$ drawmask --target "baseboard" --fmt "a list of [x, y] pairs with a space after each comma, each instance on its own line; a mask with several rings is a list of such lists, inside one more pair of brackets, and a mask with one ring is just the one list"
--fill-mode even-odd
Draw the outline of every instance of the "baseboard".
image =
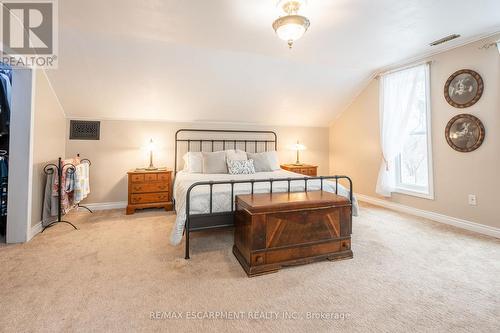
[[[117, 202], [97, 203], [91, 203], [87, 204], [82, 202], [82, 206], [88, 207], [89, 209], [98, 211], [101, 210], [122, 209], [126, 208], [127, 204], [126, 200], [121, 202]], [[79, 210], [85, 209], [83, 208], [79, 208]]]
[[35, 236], [43, 230], [42, 223], [43, 222], [40, 222], [33, 226], [32, 225], [28, 235], [28, 237], [27, 241], [29, 241]]
[[500, 238], [500, 228], [497, 228], [449, 216], [429, 211], [427, 211], [381, 199], [361, 194], [356, 194], [357, 199], [371, 204], [384, 207], [393, 210], [432, 220], [438, 222], [454, 226], [463, 229], [498, 238]]

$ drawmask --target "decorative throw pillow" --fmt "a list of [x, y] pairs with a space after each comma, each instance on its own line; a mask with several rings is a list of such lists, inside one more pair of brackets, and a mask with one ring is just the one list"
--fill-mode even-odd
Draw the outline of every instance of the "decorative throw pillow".
[[188, 152], [183, 156], [184, 164], [184, 171], [188, 172], [189, 173], [202, 173], [203, 171], [203, 160], [202, 153], [200, 152]]
[[252, 159], [248, 160], [228, 160], [227, 162], [229, 174], [254, 174], [255, 172], [254, 164]]
[[225, 151], [220, 151], [216, 152], [202, 152], [203, 160], [203, 173], [208, 174], [227, 174], [228, 170], [226, 162], [226, 155]]
[[247, 153], [249, 159], [252, 159], [254, 162], [255, 172], [267, 172], [281, 169], [280, 168], [276, 151], [268, 151], [270, 152], [254, 153]]
[[242, 150], [237, 149], [235, 150], [226, 150], [226, 154], [227, 160], [247, 160], [247, 154], [246, 152]]

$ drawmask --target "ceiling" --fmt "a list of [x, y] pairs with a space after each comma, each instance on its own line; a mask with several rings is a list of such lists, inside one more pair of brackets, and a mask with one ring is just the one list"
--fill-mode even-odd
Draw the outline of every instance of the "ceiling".
[[[275, 36], [270, 24], [280, 14], [275, 0], [65, 0], [59, 2], [59, 67], [47, 73], [68, 117], [96, 119], [137, 119], [143, 120], [231, 122], [278, 125], [326, 126], [350, 103], [374, 72], [389, 65], [462, 43], [473, 38], [500, 30], [500, 0], [309, 0], [302, 13], [312, 21], [309, 31], [289, 50], [286, 44]], [[430, 42], [453, 33], [460, 33], [462, 38], [434, 48], [427, 46]]]

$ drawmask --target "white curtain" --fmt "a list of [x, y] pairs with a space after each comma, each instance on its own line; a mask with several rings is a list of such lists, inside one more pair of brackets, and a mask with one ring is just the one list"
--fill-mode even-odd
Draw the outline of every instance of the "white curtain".
[[396, 183], [395, 164], [396, 157], [399, 155], [405, 142], [403, 138], [407, 137], [409, 129], [409, 119], [413, 108], [417, 107], [416, 102], [416, 92], [418, 80], [427, 74], [428, 63], [384, 75], [380, 78], [380, 139], [383, 157], [379, 172], [376, 191], [380, 195], [389, 197], [394, 192]]

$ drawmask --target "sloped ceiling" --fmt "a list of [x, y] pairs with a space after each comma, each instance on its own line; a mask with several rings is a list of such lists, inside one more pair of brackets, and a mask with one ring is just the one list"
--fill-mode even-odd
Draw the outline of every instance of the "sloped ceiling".
[[[59, 0], [59, 69], [48, 71], [49, 78], [69, 118], [232, 122], [279, 125], [327, 126], [350, 102], [376, 70], [401, 61], [458, 44], [475, 37], [500, 30], [500, 1], [496, 0], [309, 0], [303, 12], [311, 21], [310, 29], [291, 51], [275, 35], [270, 24], [280, 14], [274, 0]], [[428, 46], [429, 42], [453, 33], [459, 33], [463, 37], [435, 49]]]

